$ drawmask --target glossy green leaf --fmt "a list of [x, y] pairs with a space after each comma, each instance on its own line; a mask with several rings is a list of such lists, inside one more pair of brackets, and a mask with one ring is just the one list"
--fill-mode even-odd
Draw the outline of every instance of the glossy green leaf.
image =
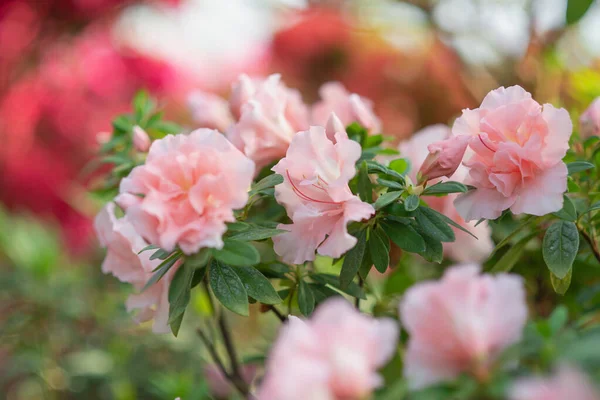
[[422, 195], [440, 195], [454, 193], [464, 193], [468, 191], [468, 187], [461, 183], [452, 181], [446, 182], [440, 182], [434, 185], [428, 187], [423, 191]]
[[361, 266], [366, 247], [366, 230], [361, 230], [357, 236], [357, 244], [351, 249], [345, 255], [340, 274], [340, 286], [343, 288], [347, 287], [353, 280]]
[[273, 187], [284, 182], [283, 176], [276, 174], [271, 174], [252, 186], [251, 190], [249, 191], [249, 195], [251, 196], [259, 192]]
[[358, 194], [362, 201], [370, 203], [372, 202], [372, 193], [373, 189], [371, 181], [368, 172], [368, 168], [366, 162], [367, 161], [363, 161], [360, 166], [358, 173]]
[[304, 281], [300, 281], [298, 289], [298, 305], [301, 313], [305, 316], [310, 316], [314, 309], [315, 305], [315, 298], [313, 293], [309, 285]]
[[548, 228], [544, 237], [542, 250], [544, 261], [552, 273], [561, 279], [565, 278], [571, 268], [579, 247], [579, 233], [576, 226], [573, 222], [561, 221], [557, 221]]
[[233, 269], [243, 283], [248, 295], [254, 299], [264, 304], [272, 305], [281, 303], [281, 299], [269, 280], [260, 272], [255, 267], [237, 267]]
[[406, 210], [410, 212], [416, 210], [419, 206], [420, 197], [418, 196], [414, 194], [410, 194], [404, 201], [404, 206]]
[[267, 228], [259, 226], [252, 226], [247, 230], [235, 234], [228, 238], [232, 240], [245, 241], [257, 241], [264, 240], [288, 231], [280, 229]]
[[586, 161], [576, 161], [567, 164], [568, 174], [570, 175], [584, 171], [594, 168], [595, 168], [594, 164], [591, 163]]
[[454, 230], [448, 225], [447, 218], [436, 211], [428, 207], [421, 207], [416, 210], [415, 219], [419, 225], [427, 235], [442, 242], [453, 242], [455, 239]]
[[414, 228], [409, 225], [394, 221], [389, 221], [382, 225], [385, 232], [392, 242], [402, 249], [409, 252], [418, 253], [424, 252], [426, 248], [425, 240], [423, 238]]
[[373, 205], [376, 210], [378, 210], [392, 203], [398, 199], [400, 197], [401, 193], [400, 191], [396, 191], [392, 192], [388, 192], [381, 195], [379, 197]]
[[375, 267], [379, 272], [384, 273], [388, 269], [390, 260], [389, 254], [390, 248], [390, 243], [388, 237], [381, 227], [377, 227], [376, 229], [372, 230], [368, 242], [368, 246], [370, 259]]
[[260, 261], [260, 255], [257, 249], [252, 244], [238, 240], [226, 239], [224, 242], [224, 247], [221, 249], [213, 249], [212, 253], [215, 258], [223, 263], [235, 266], [250, 266], [258, 264]]
[[243, 283], [232, 267], [219, 261], [213, 260], [210, 265], [209, 272], [209, 280], [210, 286], [216, 298], [228, 309], [238, 314], [245, 316], [249, 316], [249, 310], [248, 295]]

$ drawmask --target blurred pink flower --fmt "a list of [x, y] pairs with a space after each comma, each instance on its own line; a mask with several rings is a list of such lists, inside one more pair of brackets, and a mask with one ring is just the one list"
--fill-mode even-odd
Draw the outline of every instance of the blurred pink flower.
[[316, 249], [319, 254], [335, 258], [339, 257], [354, 246], [357, 240], [347, 232], [347, 224], [351, 221], [360, 221], [368, 218], [375, 212], [371, 205], [363, 202], [349, 190], [348, 182], [355, 174], [355, 164], [361, 153], [360, 144], [347, 138], [345, 131], [336, 133], [336, 144], [328, 139], [324, 128], [313, 126], [308, 130], [295, 135], [285, 157], [272, 170], [284, 177], [284, 182], [275, 187], [275, 196], [277, 201], [284, 206], [293, 223], [290, 225], [280, 224], [279, 228], [289, 232], [273, 237], [275, 252], [287, 262], [297, 264], [314, 259]]
[[151, 141], [147, 133], [141, 127], [136, 125], [133, 129], [133, 144], [136, 150], [140, 152], [147, 152], [151, 145]]
[[600, 400], [600, 394], [588, 378], [582, 372], [575, 368], [562, 365], [555, 375], [549, 378], [528, 378], [517, 381], [511, 389], [510, 398], [512, 400]]
[[[117, 220], [115, 214], [115, 204], [111, 202], [106, 205], [96, 217], [95, 224], [96, 233], [102, 246], [107, 248], [107, 253], [101, 269], [105, 273], [110, 273], [123, 282], [132, 284], [137, 290], [141, 290], [152, 275], [152, 271], [160, 264], [161, 260], [150, 260], [149, 256], [153, 253], [149, 251], [137, 254], [149, 244], [135, 231], [127, 216]], [[170, 331], [168, 324], [169, 307], [168, 298], [168, 288], [173, 275], [179, 265], [175, 264], [161, 280], [141, 293], [130, 295], [126, 304], [128, 312], [134, 309], [142, 309], [136, 316], [136, 321], [143, 322], [154, 319], [153, 331], [157, 333], [165, 333]]]
[[258, 400], [298, 400], [317, 399], [330, 400], [366, 398], [372, 391], [383, 383], [382, 377], [377, 374], [377, 369], [385, 365], [395, 352], [398, 338], [398, 327], [392, 319], [377, 319], [361, 314], [344, 299], [340, 297], [328, 300], [317, 309], [310, 320], [304, 321], [294, 317], [282, 328], [278, 338], [271, 351], [266, 367], [266, 375], [258, 394]]
[[[205, 365], [203, 369], [204, 374], [210, 393], [218, 399], [229, 399], [234, 391], [232, 384], [228, 381], [219, 368], [215, 365]], [[246, 364], [240, 367], [240, 372], [244, 381], [248, 384], [252, 382], [257, 372], [257, 366], [253, 364]]]
[[169, 135], [162, 139], [153, 142], [144, 165], [136, 167], [127, 178], [123, 179], [120, 186], [119, 204], [127, 204], [126, 212], [138, 233], [142, 234], [149, 242], [170, 251], [178, 245], [185, 254], [193, 254], [203, 247], [219, 248], [223, 246], [222, 236], [226, 230], [225, 223], [234, 221], [233, 210], [243, 207], [247, 203], [249, 189], [254, 173], [254, 163], [233, 146], [224, 136], [217, 131], [208, 129], [199, 129], [189, 134]]
[[230, 111], [228, 102], [219, 96], [210, 93], [197, 90], [188, 95], [188, 105], [191, 110], [193, 119], [200, 127], [215, 129], [221, 132], [225, 132], [234, 121]]
[[373, 111], [373, 106], [371, 101], [356, 94], [350, 94], [340, 82], [329, 82], [322, 85], [319, 91], [322, 100], [312, 106], [311, 122], [316, 125], [325, 126], [330, 115], [333, 111], [338, 116], [342, 123], [346, 126], [354, 122], [358, 122], [372, 133], [380, 133], [381, 125], [379, 120]]
[[[476, 225], [476, 221], [468, 222], [464, 221], [457, 211], [453, 203], [458, 194], [451, 194], [443, 197], [426, 196], [422, 198], [429, 206], [450, 218], [471, 232], [477, 239], [454, 227], [456, 238], [455, 242], [444, 243], [444, 252], [453, 260], [460, 263], [467, 262], [481, 262], [489, 256], [494, 248], [494, 244], [491, 238], [491, 230], [487, 221]], [[417, 178], [416, 168], [421, 165], [428, 155], [428, 145], [444, 140], [451, 136], [451, 129], [445, 125], [439, 124], [427, 127], [414, 134], [410, 139], [400, 143], [398, 149], [403, 157], [408, 158], [411, 164], [410, 177], [414, 182]], [[453, 177], [454, 181], [462, 181], [466, 178], [468, 171], [466, 167], [459, 165]], [[430, 186], [442, 180], [438, 179], [429, 182]]]
[[520, 340], [527, 317], [527, 308], [522, 280], [519, 276], [506, 274], [488, 275], [479, 275], [480, 270], [479, 266], [466, 264], [449, 269], [439, 282], [426, 282], [415, 285], [408, 290], [400, 306], [400, 315], [402, 324], [410, 336], [404, 360], [404, 373], [411, 387], [416, 389], [440, 382], [453, 379], [462, 373], [469, 372], [479, 378], [485, 379], [489, 373], [493, 363], [504, 349]]
[[580, 136], [584, 139], [594, 136], [600, 136], [600, 97], [594, 100], [580, 117]]
[[568, 142], [572, 131], [572, 124], [568, 112], [564, 109], [557, 109], [548, 103], [542, 106], [532, 99], [530, 94], [517, 85], [506, 89], [502, 87], [491, 92], [484, 99], [480, 108], [473, 110], [464, 110], [462, 116], [455, 121], [453, 131], [454, 136], [466, 135], [470, 138], [469, 147], [475, 154], [463, 163], [470, 170], [467, 183], [478, 188], [459, 196], [455, 203], [460, 214], [467, 221], [483, 218], [494, 219], [500, 216], [503, 211], [509, 208], [515, 214], [543, 215], [560, 210], [563, 203], [563, 194], [567, 187], [567, 168], [562, 160], [569, 146]]
[[227, 130], [227, 138], [257, 164], [257, 170], [284, 156], [293, 136], [299, 131], [308, 128], [308, 112], [305, 104], [303, 103], [299, 92], [288, 88], [282, 83], [278, 74], [273, 74], [263, 81], [252, 80], [245, 75], [240, 76], [237, 83], [233, 86], [230, 102], [232, 112], [235, 116], [239, 115], [239, 121]]

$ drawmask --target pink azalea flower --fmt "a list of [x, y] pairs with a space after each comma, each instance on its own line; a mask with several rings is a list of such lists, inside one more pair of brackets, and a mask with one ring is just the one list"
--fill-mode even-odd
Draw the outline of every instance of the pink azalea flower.
[[243, 74], [233, 87], [230, 101], [230, 105], [233, 115], [239, 118], [238, 122], [228, 129], [227, 136], [230, 141], [256, 163], [258, 169], [284, 156], [287, 149], [294, 135], [299, 131], [308, 128], [308, 111], [298, 91], [287, 88], [282, 82], [278, 74], [273, 74], [263, 81], [253, 80]]
[[188, 105], [191, 111], [194, 121], [201, 127], [215, 129], [221, 132], [225, 132], [234, 121], [229, 108], [229, 103], [224, 99], [214, 94], [200, 91], [193, 91], [188, 97]]
[[[96, 217], [95, 224], [96, 233], [102, 246], [107, 248], [107, 253], [101, 269], [105, 273], [110, 273], [123, 282], [132, 284], [137, 290], [141, 290], [152, 276], [152, 272], [162, 261], [148, 259], [152, 253], [148, 251], [138, 254], [141, 250], [145, 248], [148, 244], [134, 229], [127, 217], [117, 219], [115, 215], [115, 204], [111, 202], [106, 205]], [[175, 265], [159, 282], [140, 293], [130, 295], [126, 304], [127, 310], [141, 309], [135, 318], [138, 323], [154, 319], [153, 331], [157, 333], [165, 333], [170, 331], [168, 324], [169, 305], [168, 300], [168, 288], [173, 275], [179, 265]]]
[[272, 170], [284, 177], [284, 182], [275, 187], [275, 196], [277, 201], [284, 206], [293, 223], [289, 225], [280, 224], [279, 228], [289, 231], [273, 238], [275, 252], [287, 262], [296, 264], [315, 259], [315, 249], [319, 254], [337, 258], [356, 245], [357, 239], [347, 232], [347, 224], [351, 221], [360, 221], [373, 215], [375, 209], [369, 204], [363, 202], [349, 190], [348, 182], [355, 174], [355, 163], [361, 155], [360, 145], [348, 138], [345, 132], [336, 133], [336, 144], [328, 139], [324, 127], [312, 127], [308, 130], [295, 135], [285, 157]]
[[455, 136], [467, 135], [470, 139], [469, 146], [474, 153], [464, 164], [469, 170], [469, 179], [465, 182], [478, 188], [459, 196], [455, 203], [460, 214], [468, 221], [482, 218], [495, 219], [505, 210], [510, 208], [514, 214], [544, 215], [562, 209], [563, 195], [567, 187], [567, 168], [562, 160], [569, 146], [568, 142], [572, 131], [572, 125], [568, 112], [564, 109], [558, 109], [549, 104], [542, 106], [532, 99], [530, 94], [518, 86], [495, 89], [487, 95], [478, 109], [464, 110], [462, 116], [456, 120], [452, 131]]
[[206, 129], [199, 129], [189, 134], [169, 135], [162, 139], [153, 142], [144, 165], [136, 167], [121, 183], [117, 202], [125, 206], [127, 215], [138, 233], [142, 234], [149, 242], [169, 251], [178, 245], [185, 254], [193, 254], [203, 247], [221, 248], [223, 244], [222, 237], [226, 230], [226, 222], [234, 222], [233, 210], [241, 208], [246, 204], [248, 197], [247, 191], [251, 184], [254, 173], [254, 163], [233, 146], [224, 136], [217, 131]]
[[600, 136], [600, 97], [595, 99], [580, 117], [580, 136], [585, 139], [586, 139], [592, 136]]
[[462, 373], [469, 372], [483, 380], [489, 373], [493, 363], [504, 349], [520, 340], [527, 317], [527, 309], [523, 284], [521, 278], [515, 275], [504, 274], [490, 275], [479, 275], [480, 267], [467, 264], [449, 269], [440, 281], [420, 283], [410, 288], [406, 293], [400, 307], [400, 315], [403, 325], [410, 335], [404, 362], [404, 372], [411, 388], [420, 388], [436, 383], [453, 379]]
[[319, 92], [323, 100], [313, 105], [311, 118], [313, 124], [325, 126], [330, 115], [333, 111], [338, 116], [342, 123], [346, 126], [354, 122], [358, 122], [372, 133], [378, 133], [381, 128], [381, 123], [373, 111], [373, 106], [371, 101], [356, 94], [350, 94], [340, 82], [329, 82], [322, 85]]
[[600, 394], [585, 375], [579, 370], [569, 366], [561, 366], [556, 374], [549, 378], [528, 378], [517, 381], [510, 391], [510, 400], [600, 400]]
[[[477, 225], [475, 221], [467, 222], [459, 215], [454, 204], [457, 194], [451, 194], [443, 197], [427, 196], [422, 198], [429, 206], [452, 219], [475, 235], [477, 239], [454, 227], [456, 238], [455, 242], [444, 243], [444, 251], [446, 255], [456, 262], [481, 262], [489, 256], [494, 248], [494, 244], [491, 238], [491, 229], [486, 221]], [[411, 164], [410, 177], [414, 182], [417, 178], [416, 168], [421, 165], [428, 156], [428, 145], [444, 140], [451, 136], [451, 129], [445, 125], [439, 124], [427, 127], [416, 133], [408, 140], [401, 143], [398, 148], [402, 157], [407, 157]], [[453, 176], [453, 180], [462, 181], [467, 177], [468, 169], [460, 164]], [[436, 179], [428, 181], [430, 186], [442, 180]]]
[[324, 400], [357, 399], [367, 398], [371, 391], [382, 384], [383, 380], [377, 373], [377, 369], [385, 365], [395, 352], [398, 334], [398, 327], [392, 319], [377, 319], [361, 314], [344, 299], [338, 297], [325, 302], [317, 309], [310, 320], [304, 321], [294, 317], [283, 327], [267, 361], [265, 377], [258, 394], [258, 400], [302, 400], [313, 399]]

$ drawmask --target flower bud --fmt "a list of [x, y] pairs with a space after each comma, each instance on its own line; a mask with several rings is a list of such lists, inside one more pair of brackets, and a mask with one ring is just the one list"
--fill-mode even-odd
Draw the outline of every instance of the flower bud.
[[344, 125], [336, 114], [332, 112], [327, 122], [325, 127], [326, 131], [326, 134], [329, 139], [335, 143], [335, 134], [339, 132], [346, 133], [346, 129]]
[[592, 136], [600, 136], [600, 96], [594, 100], [586, 110], [580, 117], [580, 134], [581, 138], [586, 139]]
[[146, 152], [150, 149], [151, 141], [147, 133], [140, 127], [136, 125], [133, 129], [133, 142], [135, 149], [141, 152]]
[[256, 91], [256, 84], [247, 74], [243, 74], [238, 77], [237, 83], [236, 81], [232, 86], [231, 94], [229, 99], [229, 103], [230, 111], [237, 120], [241, 117], [243, 105], [247, 103], [252, 97]]
[[418, 184], [426, 181], [444, 176], [450, 178], [461, 163], [469, 141], [469, 136], [453, 136], [448, 139], [436, 142], [428, 146], [429, 154], [423, 163], [418, 173]]

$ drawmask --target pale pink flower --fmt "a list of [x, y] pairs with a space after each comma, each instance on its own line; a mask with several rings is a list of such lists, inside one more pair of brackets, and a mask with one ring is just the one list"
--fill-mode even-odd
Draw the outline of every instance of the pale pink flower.
[[584, 139], [594, 136], [600, 136], [600, 97], [595, 99], [580, 117], [580, 136]]
[[[149, 244], [134, 229], [127, 217], [117, 219], [115, 215], [115, 204], [111, 202], [104, 207], [95, 219], [95, 227], [97, 235], [102, 246], [107, 248], [107, 253], [101, 269], [105, 273], [110, 273], [123, 282], [130, 283], [139, 291], [153, 275], [152, 271], [160, 264], [161, 260], [150, 260], [151, 251], [147, 251], [137, 254]], [[130, 295], [126, 304], [127, 310], [140, 309], [136, 317], [136, 322], [143, 322], [154, 319], [153, 331], [157, 333], [164, 333], [169, 332], [168, 319], [169, 306], [168, 301], [168, 288], [173, 274], [179, 265], [174, 265], [168, 273], [157, 283], [140, 293]]]
[[208, 129], [199, 129], [189, 134], [169, 135], [162, 139], [153, 142], [144, 165], [134, 168], [128, 177], [122, 180], [117, 201], [126, 207], [126, 213], [136, 230], [150, 242], [168, 251], [173, 250], [177, 245], [185, 254], [192, 254], [204, 247], [221, 248], [223, 244], [222, 237], [226, 230], [226, 222], [235, 221], [233, 210], [244, 207], [248, 198], [248, 192], [254, 173], [254, 163], [233, 146], [224, 136], [217, 131]]
[[480, 270], [479, 266], [466, 264], [448, 270], [440, 281], [416, 284], [407, 291], [400, 307], [400, 315], [402, 323], [410, 336], [404, 360], [404, 373], [411, 387], [416, 389], [440, 382], [454, 379], [462, 373], [468, 372], [479, 378], [485, 378], [489, 373], [493, 363], [504, 349], [520, 340], [527, 317], [527, 307], [522, 279], [516, 275], [503, 274], [491, 275], [479, 275]]
[[[477, 225], [475, 221], [467, 222], [460, 217], [453, 203], [458, 194], [450, 194], [444, 197], [428, 196], [421, 197], [430, 207], [450, 218], [475, 235], [477, 239], [458, 229], [453, 227], [456, 239], [454, 242], [444, 243], [444, 251], [446, 255], [456, 262], [481, 262], [489, 256], [494, 248], [494, 244], [491, 238], [491, 230], [487, 222], [483, 222]], [[428, 155], [428, 145], [444, 140], [451, 136], [451, 129], [445, 125], [439, 124], [427, 127], [416, 133], [408, 140], [401, 142], [398, 148], [402, 156], [409, 160], [411, 165], [409, 175], [414, 182], [417, 178], [416, 169], [421, 165]], [[466, 167], [459, 165], [451, 180], [462, 181], [466, 178], [468, 171]], [[429, 186], [438, 183], [440, 179], [429, 181]]]
[[224, 99], [214, 94], [197, 90], [191, 93], [188, 97], [188, 106], [191, 111], [193, 120], [201, 127], [215, 129], [224, 132], [235, 122], [229, 108], [229, 103]]
[[258, 400], [325, 400], [358, 399], [366, 398], [372, 391], [383, 383], [382, 377], [376, 373], [378, 369], [386, 364], [395, 352], [398, 338], [398, 327], [392, 319], [376, 319], [362, 314], [341, 297], [328, 300], [318, 307], [310, 320], [305, 321], [294, 317], [282, 328], [278, 338], [271, 351], [266, 366], [266, 375], [258, 393]]
[[469, 141], [468, 136], [451, 136], [444, 140], [433, 143], [428, 146], [429, 154], [423, 162], [418, 173], [418, 179], [419, 183], [433, 179], [444, 177], [450, 178], [461, 164], [463, 158]]
[[256, 162], [258, 169], [284, 156], [287, 149], [294, 135], [299, 131], [308, 128], [308, 110], [302, 100], [299, 92], [288, 88], [282, 83], [279, 75], [275, 74], [262, 81], [252, 80], [243, 74], [234, 88], [230, 102], [232, 111], [235, 116], [239, 115], [239, 120], [227, 130], [227, 136], [232, 143], [249, 157]]
[[587, 376], [577, 369], [573, 367], [562, 365], [555, 375], [549, 378], [529, 378], [520, 380], [515, 383], [510, 392], [510, 400], [600, 400], [600, 394], [589, 380]]
[[[223, 374], [219, 368], [215, 365], [205, 365], [203, 369], [205, 379], [210, 393], [218, 399], [229, 399], [232, 394], [235, 390], [231, 383]], [[240, 367], [240, 373], [245, 383], [249, 385], [253, 380], [257, 372], [257, 366], [254, 364], [247, 364]]]
[[347, 232], [347, 224], [351, 221], [360, 221], [373, 215], [374, 209], [370, 204], [363, 202], [349, 190], [348, 181], [356, 174], [355, 164], [361, 153], [360, 145], [348, 138], [345, 132], [335, 133], [336, 143], [328, 139], [324, 127], [312, 127], [307, 131], [296, 134], [285, 156], [272, 170], [284, 177], [284, 182], [275, 187], [275, 195], [277, 202], [283, 205], [293, 223], [290, 225], [280, 224], [279, 228], [289, 231], [273, 237], [275, 252], [287, 262], [297, 264], [315, 259], [315, 249], [319, 254], [335, 258], [339, 257], [354, 246], [358, 240]]
[[572, 131], [572, 123], [566, 109], [558, 109], [549, 104], [542, 106], [532, 99], [530, 94], [518, 86], [495, 89], [487, 95], [478, 109], [464, 110], [462, 116], [455, 121], [452, 133], [456, 136], [466, 135], [470, 138], [469, 147], [474, 153], [464, 164], [469, 170], [469, 178], [465, 183], [475, 186], [478, 190], [473, 190], [459, 196], [455, 203], [460, 214], [468, 221], [482, 218], [495, 219], [505, 210], [510, 208], [514, 214], [544, 215], [562, 209], [563, 195], [567, 187], [567, 168], [562, 160], [569, 146], [568, 142]]
[[146, 131], [139, 126], [137, 124], [133, 129], [133, 144], [135, 149], [140, 152], [147, 152], [151, 145], [151, 141]]
[[382, 124], [373, 111], [373, 105], [371, 101], [356, 94], [350, 94], [340, 82], [327, 82], [320, 87], [319, 93], [322, 99], [312, 107], [311, 116], [312, 123], [316, 125], [325, 126], [330, 115], [333, 111], [338, 116], [342, 123], [346, 126], [354, 122], [357, 122], [372, 133], [379, 133]]

